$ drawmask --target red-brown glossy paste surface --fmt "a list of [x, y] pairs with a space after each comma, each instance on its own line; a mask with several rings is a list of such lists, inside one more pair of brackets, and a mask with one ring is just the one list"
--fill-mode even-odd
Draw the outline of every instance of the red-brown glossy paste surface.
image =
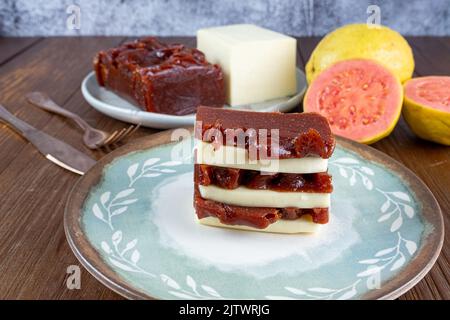
[[333, 189], [331, 176], [327, 173], [297, 174], [284, 173], [264, 174], [258, 171], [229, 168], [200, 164], [195, 164], [194, 171], [194, 183], [206, 186], [211, 185], [226, 189], [235, 189], [240, 186], [244, 186], [251, 189], [256, 189], [291, 192], [331, 193]]
[[198, 218], [201, 219], [207, 217], [217, 217], [221, 223], [231, 225], [243, 225], [260, 229], [265, 229], [271, 224], [281, 219], [294, 220], [299, 218], [304, 215], [311, 215], [314, 223], [323, 224], [328, 223], [329, 217], [328, 208], [301, 209], [297, 208], [276, 208], [254, 207], [245, 207], [229, 205], [210, 200], [203, 199], [197, 189], [194, 196], [194, 205]]
[[[318, 156], [322, 158], [329, 158], [332, 154], [336, 143], [326, 118], [317, 113], [290, 113], [286, 114], [277, 112], [259, 112], [209, 108], [201, 106], [197, 110], [195, 137], [206, 142], [212, 142], [229, 146], [231, 141], [235, 145], [240, 141], [238, 137], [243, 134], [241, 141], [245, 140], [245, 148], [249, 149], [249, 144], [256, 147], [258, 151], [256, 158], [261, 160], [266, 154], [270, 157], [277, 157], [281, 159], [294, 158], [300, 158], [310, 156]], [[279, 140], [279, 147], [274, 149], [271, 145], [271, 129], [278, 130]], [[264, 142], [259, 137], [261, 128], [267, 130], [268, 139]], [[227, 136], [232, 138], [227, 141]], [[218, 141], [219, 136], [223, 141]]]
[[193, 113], [199, 105], [205, 105], [213, 107], [222, 107], [225, 102], [225, 92], [224, 77], [220, 66], [209, 64], [206, 60], [204, 54], [196, 49], [186, 47], [180, 44], [164, 44], [150, 37], [126, 43], [118, 47], [99, 52], [94, 59], [94, 67], [99, 85], [107, 87], [127, 99], [137, 103], [147, 111], [169, 114], [180, 115]]

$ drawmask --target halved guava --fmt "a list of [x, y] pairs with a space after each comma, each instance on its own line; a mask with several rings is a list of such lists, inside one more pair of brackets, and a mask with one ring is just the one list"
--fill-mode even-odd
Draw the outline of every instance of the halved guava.
[[390, 134], [398, 121], [401, 111], [403, 96], [403, 92], [401, 84], [397, 77], [380, 64], [372, 60], [360, 59], [356, 59], [338, 62], [326, 69], [314, 79], [307, 91], [303, 104], [304, 112], [318, 112], [327, 118], [333, 133], [362, 143], [372, 143], [381, 139]]
[[408, 81], [404, 84], [404, 92], [405, 98], [404, 103], [403, 114], [406, 121], [413, 132], [418, 136], [424, 139], [432, 141], [446, 145], [450, 145], [450, 76], [428, 76], [415, 78]]

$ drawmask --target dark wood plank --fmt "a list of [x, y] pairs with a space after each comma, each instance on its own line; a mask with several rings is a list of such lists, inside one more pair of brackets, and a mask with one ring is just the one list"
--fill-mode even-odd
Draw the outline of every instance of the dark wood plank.
[[[65, 286], [66, 269], [68, 265], [79, 264], [66, 243], [62, 221], [65, 201], [72, 186], [79, 177], [54, 166], [43, 158], [33, 147], [4, 125], [0, 125], [0, 148], [2, 155], [0, 162], [0, 210], [2, 214], [0, 218], [0, 253], [9, 257], [6, 263], [0, 264], [0, 297], [5, 298], [24, 298], [28, 299], [41, 298], [120, 298], [114, 293], [101, 285], [83, 269], [82, 273], [82, 290], [68, 290]], [[67, 101], [71, 110], [81, 113], [91, 111], [81, 97], [79, 87], [82, 79], [91, 70], [92, 58], [96, 51], [118, 44], [124, 38], [50, 38], [38, 43], [32, 51], [28, 51], [4, 65], [0, 70], [0, 94], [2, 101], [12, 112], [33, 125], [70, 143], [81, 150], [88, 151], [82, 147], [79, 130], [60, 118], [28, 105], [25, 101], [23, 95], [31, 90], [41, 90], [47, 92], [59, 103], [65, 106]]]
[[450, 50], [450, 37], [409, 37], [408, 41], [412, 47], [415, 61], [415, 71], [418, 76], [435, 75], [450, 75], [449, 71], [450, 67], [450, 58], [449, 54]]
[[[13, 113], [38, 128], [43, 129], [54, 116], [28, 104], [23, 96], [28, 92], [38, 90], [49, 93], [58, 104], [64, 105], [72, 95], [79, 91], [79, 87], [83, 78], [92, 68], [92, 58], [95, 52], [123, 40], [123, 38], [76, 38], [72, 39], [66, 38], [49, 38], [37, 44], [32, 51], [26, 52], [16, 59], [4, 65], [0, 70], [0, 81], [1, 103]], [[9, 130], [1, 130], [0, 135], [0, 141], [6, 156], [0, 159], [0, 174], [15, 159], [17, 155], [27, 144], [21, 137]], [[22, 142], [18, 148], [18, 141]]]
[[[450, 299], [450, 286], [449, 281], [450, 267], [449, 263], [450, 253], [450, 199], [448, 195], [450, 180], [450, 151], [448, 147], [443, 146], [422, 140], [414, 136], [402, 118], [391, 136], [375, 144], [376, 148], [387, 153], [404, 164], [416, 173], [430, 188], [440, 204], [444, 217], [446, 228], [446, 234], [442, 252], [436, 264], [428, 275], [412, 290], [403, 298], [407, 299], [414, 297], [421, 299]], [[415, 37], [407, 38], [413, 49], [416, 64], [415, 71], [417, 76], [434, 75], [450, 75], [450, 48], [445, 45], [444, 41], [448, 41], [448, 38]]]
[[28, 37], [18, 38], [14, 37], [8, 38], [4, 37], [0, 37], [0, 66], [6, 63], [15, 57], [30, 49], [34, 45], [43, 40], [41, 38], [32, 38]]
[[[69, 291], [65, 286], [66, 267], [71, 264], [79, 264], [66, 243], [62, 225], [62, 216], [67, 196], [78, 177], [50, 163], [22, 138], [10, 130], [1, 130], [0, 135], [0, 148], [8, 150], [8, 157], [0, 159], [0, 179], [11, 182], [0, 186], [0, 193], [8, 200], [0, 205], [0, 211], [11, 213], [1, 218], [0, 222], [5, 221], [3, 230], [0, 226], [0, 233], [9, 239], [0, 249], [0, 253], [17, 256], [6, 265], [0, 266], [0, 270], [6, 279], [0, 278], [0, 292], [4, 292], [6, 298], [84, 299], [101, 298], [115, 299], [120, 297], [99, 283], [83, 269], [82, 290]], [[48, 92], [55, 101], [67, 109], [78, 114], [94, 126], [110, 132], [128, 125], [105, 116], [89, 106], [82, 96], [78, 88], [83, 78], [91, 69], [92, 57], [96, 51], [122, 43], [126, 38], [92, 38], [70, 39], [60, 38], [58, 39], [47, 39], [36, 47], [34, 54], [28, 54], [0, 69], [0, 77], [18, 79], [9, 86], [6, 82], [0, 93], [5, 98], [2, 102], [13, 112], [21, 118], [52, 135], [97, 158], [101, 157], [103, 153], [90, 151], [82, 144], [80, 130], [70, 122], [35, 108], [27, 104], [22, 96], [27, 92], [37, 90]], [[34, 79], [25, 78], [27, 73], [20, 73], [21, 69], [31, 71], [39, 65], [38, 61], [44, 61], [45, 67]], [[195, 46], [194, 38], [176, 37], [169, 40]], [[135, 133], [135, 138], [157, 131], [144, 128]], [[35, 285], [24, 286], [25, 283], [33, 284], [49, 284], [45, 290], [36, 290]], [[39, 80], [47, 78], [46, 74], [55, 74], [59, 77], [43, 83]], [[32, 224], [36, 227], [28, 231], [32, 234], [20, 232], [27, 224]], [[48, 272], [48, 261], [53, 261], [51, 269], [60, 271]], [[64, 47], [62, 51], [55, 50], [60, 46]], [[5, 229], [8, 224], [15, 227]], [[27, 279], [24, 283], [16, 279]], [[46, 202], [43, 207], [39, 202]], [[36, 212], [28, 216], [29, 212]], [[14, 246], [18, 242], [22, 245]]]
[[[427, 184], [434, 194], [438, 201], [444, 214], [446, 229], [446, 236], [442, 253], [436, 264], [428, 275], [418, 285], [400, 299], [450, 299], [450, 289], [449, 280], [450, 268], [449, 264], [450, 252], [450, 200], [448, 196], [450, 181], [450, 149], [446, 147], [419, 139], [410, 131], [405, 121], [401, 118], [392, 134], [388, 137], [372, 145], [373, 147], [386, 153], [412, 170]], [[413, 49], [416, 65], [416, 76], [437, 74], [444, 75], [450, 75], [450, 49], [447, 44], [448, 38], [413, 37], [407, 38]], [[320, 40], [320, 38], [299, 38], [299, 49], [304, 60], [308, 61], [312, 51]]]

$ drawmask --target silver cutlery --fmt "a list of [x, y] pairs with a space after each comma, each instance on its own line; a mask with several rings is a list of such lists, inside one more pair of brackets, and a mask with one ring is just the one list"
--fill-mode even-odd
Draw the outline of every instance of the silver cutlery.
[[71, 119], [84, 131], [83, 141], [86, 146], [91, 149], [95, 149], [104, 148], [108, 149], [115, 144], [131, 136], [134, 132], [138, 130], [139, 125], [132, 125], [127, 128], [117, 130], [110, 134], [111, 133], [96, 129], [91, 126], [79, 116], [59, 106], [46, 94], [42, 92], [31, 92], [26, 95], [27, 100], [32, 104], [42, 109]]
[[17, 130], [20, 134], [36, 147], [46, 158], [59, 166], [78, 174], [82, 175], [90, 169], [96, 162], [95, 160], [67, 144], [35, 128], [11, 114], [6, 108], [0, 105], [0, 119], [7, 123]]

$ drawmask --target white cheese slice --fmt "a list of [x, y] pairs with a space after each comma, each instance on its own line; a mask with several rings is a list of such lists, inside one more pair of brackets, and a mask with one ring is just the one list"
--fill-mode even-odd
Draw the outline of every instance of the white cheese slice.
[[283, 192], [268, 190], [251, 189], [241, 186], [235, 189], [225, 189], [212, 185], [205, 186], [203, 185], [198, 185], [202, 198], [232, 205], [248, 207], [261, 207], [284, 208], [290, 207], [301, 208], [328, 208], [330, 205], [330, 193]]
[[201, 224], [210, 226], [227, 228], [251, 231], [263, 232], [292, 234], [299, 233], [314, 233], [320, 229], [321, 225], [314, 223], [309, 215], [305, 215], [298, 219], [294, 220], [278, 220], [277, 222], [270, 224], [267, 228], [263, 229], [253, 228], [248, 226], [238, 225], [232, 225], [222, 224], [218, 218], [214, 217], [208, 217], [197, 220]]
[[253, 25], [244, 24], [201, 29], [197, 33], [197, 48], [203, 52], [209, 62], [219, 64], [224, 72], [228, 103], [233, 106], [261, 102], [291, 95], [296, 92], [296, 39], [276, 32]]
[[291, 159], [252, 160], [249, 159], [249, 153], [246, 149], [232, 146], [221, 146], [215, 150], [213, 144], [196, 139], [196, 163], [201, 164], [205, 164], [217, 166], [267, 172], [293, 173], [302, 174], [322, 172], [327, 172], [328, 159], [323, 159], [319, 157], [310, 157]]

